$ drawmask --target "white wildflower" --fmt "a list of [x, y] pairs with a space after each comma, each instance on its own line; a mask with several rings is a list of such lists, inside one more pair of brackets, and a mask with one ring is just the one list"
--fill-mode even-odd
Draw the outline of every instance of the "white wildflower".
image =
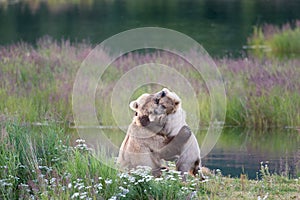
[[144, 177], [143, 179], [139, 179], [138, 182], [140, 183], [145, 181]]
[[182, 173], [179, 171], [173, 170], [169, 170], [169, 173], [174, 174], [180, 175]]
[[112, 184], [112, 180], [110, 179], [106, 179], [105, 181], [106, 185], [108, 185]]
[[78, 183], [76, 183], [74, 187], [75, 189], [78, 188], [78, 190], [82, 190], [80, 189], [84, 188], [84, 184], [80, 182]]
[[53, 162], [56, 162], [60, 160], [60, 158], [56, 158], [56, 157], [50, 160]]
[[146, 180], [146, 182], [150, 182], [148, 181], [152, 180], [152, 177], [147, 177]]
[[55, 183], [56, 179], [57, 178], [51, 178], [50, 180], [50, 184], [51, 184]]
[[117, 197], [116, 196], [112, 196], [112, 197], [107, 200], [117, 200]]
[[78, 188], [78, 190], [80, 190], [84, 188], [84, 185], [80, 185]]
[[124, 197], [125, 197], [125, 196], [129, 191], [130, 190], [125, 188], [121, 186], [119, 188], [122, 192], [119, 194]]
[[124, 173], [121, 173], [117, 175], [122, 179], [123, 178], [128, 178], [128, 174]]
[[85, 199], [87, 196], [87, 192], [84, 192], [80, 194], [80, 199]]
[[135, 178], [131, 176], [127, 178], [129, 179], [128, 180], [132, 183], [136, 182], [135, 181]]
[[128, 192], [129, 194], [129, 189], [125, 189], [122, 191], [125, 196]]
[[99, 183], [94, 186], [95, 187], [99, 190], [101, 190], [103, 186], [101, 183]]
[[170, 174], [166, 177], [168, 178], [172, 178], [175, 177], [171, 174]]
[[71, 197], [71, 199], [73, 199], [79, 197], [80, 194], [78, 192], [74, 193]]
[[20, 186], [23, 187], [29, 187], [27, 184], [21, 183]]
[[85, 143], [85, 140], [80, 138], [78, 139], [76, 139], [76, 143]]
[[194, 190], [191, 194], [189, 199], [194, 199], [192, 198], [196, 197], [197, 192], [195, 191]]
[[182, 190], [188, 190], [188, 188], [186, 187], [182, 187]]

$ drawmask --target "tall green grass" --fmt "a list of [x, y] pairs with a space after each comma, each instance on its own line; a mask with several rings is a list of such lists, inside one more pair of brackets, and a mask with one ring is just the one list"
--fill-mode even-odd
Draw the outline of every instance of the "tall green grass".
[[[114, 192], [115, 188], [112, 183], [110, 191], [104, 183], [100, 190], [100, 185], [106, 180], [115, 178], [117, 174], [116, 170], [104, 165], [90, 153], [87, 147], [78, 145], [79, 148], [70, 146], [69, 136], [63, 128], [53, 124], [49, 126], [35, 127], [22, 126], [17, 122], [8, 122], [1, 125], [2, 129], [1, 143], [0, 168], [0, 195], [1, 199], [27, 199], [31, 198], [46, 199], [54, 198], [55, 199], [68, 199], [73, 195], [77, 193], [82, 197], [82, 187], [84, 187], [84, 191], [89, 193], [88, 195], [96, 195], [96, 193], [106, 199]], [[87, 186], [92, 184], [93, 188]]]
[[[64, 123], [73, 121], [71, 96], [76, 73], [84, 59], [92, 49], [91, 45], [84, 43], [71, 44], [67, 41], [58, 42], [47, 37], [37, 41], [36, 47], [23, 43], [0, 47], [0, 117], [7, 119], [17, 119], [27, 123], [38, 122], [49, 122], [54, 121]], [[300, 60], [296, 58], [287, 60], [247, 58], [232, 59], [224, 58], [215, 60], [224, 80], [227, 99], [227, 113], [225, 121], [226, 125], [235, 125], [258, 128], [290, 126], [300, 126], [300, 107], [298, 99], [300, 95], [299, 66]], [[190, 64], [177, 56], [166, 52], [147, 52], [140, 54], [136, 52], [122, 56], [109, 66], [102, 78], [102, 87], [97, 88], [95, 101], [99, 123], [103, 125], [116, 125], [111, 106], [110, 95], [121, 76], [136, 66], [147, 63], [158, 63], [173, 67], [189, 81], [197, 96], [199, 108], [200, 124], [204, 126], [211, 123], [211, 109], [210, 94], [202, 77]], [[155, 85], [150, 85], [140, 88], [130, 97], [133, 99], [143, 92], [156, 92], [163, 87]], [[187, 110], [187, 114], [196, 109], [188, 98], [183, 98], [183, 107]], [[128, 108], [129, 100], [120, 96], [120, 101], [124, 102], [124, 106]]]

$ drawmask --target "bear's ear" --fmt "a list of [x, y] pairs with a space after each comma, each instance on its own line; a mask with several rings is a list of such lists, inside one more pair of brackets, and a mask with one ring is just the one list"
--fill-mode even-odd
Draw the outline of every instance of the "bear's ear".
[[151, 95], [147, 93], [145, 93], [143, 94], [135, 100], [130, 103], [129, 106], [133, 111], [137, 111], [137, 110], [139, 106], [140, 105], [144, 103], [145, 99], [149, 96]]
[[175, 105], [176, 105], [180, 104], [181, 100], [178, 95], [174, 92], [169, 91], [168, 89], [164, 88], [163, 91], [165, 91], [166, 95], [172, 99], [175, 103]]
[[138, 105], [137, 101], [132, 101], [129, 106], [133, 111], [137, 111], [138, 107]]
[[167, 94], [170, 93], [170, 90], [166, 88], [164, 88], [161, 90]]

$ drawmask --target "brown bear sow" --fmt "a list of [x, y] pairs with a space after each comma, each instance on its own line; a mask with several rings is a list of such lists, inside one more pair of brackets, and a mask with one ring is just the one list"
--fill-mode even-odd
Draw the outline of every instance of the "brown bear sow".
[[[162, 91], [155, 94], [156, 102], [159, 105], [154, 107], [154, 112], [149, 115], [149, 121], [155, 122], [153, 121], [164, 118], [164, 126], [160, 132], [166, 135], [168, 138], [176, 136], [181, 128], [187, 126], [186, 121], [186, 116], [184, 111], [181, 106], [181, 100], [175, 93], [168, 90], [165, 87]], [[177, 156], [176, 164], [177, 170], [181, 171], [182, 173], [189, 172], [193, 175], [196, 175], [201, 168], [201, 164], [200, 149], [196, 138], [194, 134], [191, 135], [187, 142], [183, 142], [183, 150]], [[169, 158], [167, 157], [162, 157], [163, 159], [168, 160], [174, 160], [174, 156]], [[201, 178], [203, 179], [202, 173], [200, 173]], [[167, 115], [165, 120], [164, 116]]]
[[[148, 166], [152, 168], [153, 175], [158, 176], [160, 175], [160, 170], [162, 166], [160, 157], [157, 153], [153, 153], [153, 151], [161, 151], [163, 156], [171, 157], [177, 154], [182, 151], [181, 146], [183, 148], [182, 141], [186, 142], [189, 138], [191, 134], [183, 128], [177, 136], [172, 141], [167, 144], [166, 141], [166, 137], [161, 134], [156, 134], [160, 131], [164, 124], [165, 120], [163, 117], [156, 118], [156, 121], [150, 124], [148, 118], [148, 116], [154, 112], [158, 105], [155, 101], [155, 96], [150, 94], [144, 94], [136, 100], [130, 103], [130, 108], [136, 112], [132, 122], [129, 126], [127, 133], [124, 140], [121, 145], [117, 162], [121, 166], [119, 167], [130, 169], [135, 168], [138, 166]], [[152, 127], [151, 129], [146, 128], [140, 124], [142, 123], [146, 123]]]

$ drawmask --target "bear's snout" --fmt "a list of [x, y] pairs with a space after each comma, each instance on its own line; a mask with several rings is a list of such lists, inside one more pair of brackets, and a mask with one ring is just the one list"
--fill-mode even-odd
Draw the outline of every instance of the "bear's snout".
[[149, 117], [146, 115], [142, 115], [144, 116], [139, 117], [139, 120], [142, 126], [148, 126], [150, 123]]
[[162, 91], [161, 94], [161, 98], [166, 96], [166, 92], [164, 91]]

